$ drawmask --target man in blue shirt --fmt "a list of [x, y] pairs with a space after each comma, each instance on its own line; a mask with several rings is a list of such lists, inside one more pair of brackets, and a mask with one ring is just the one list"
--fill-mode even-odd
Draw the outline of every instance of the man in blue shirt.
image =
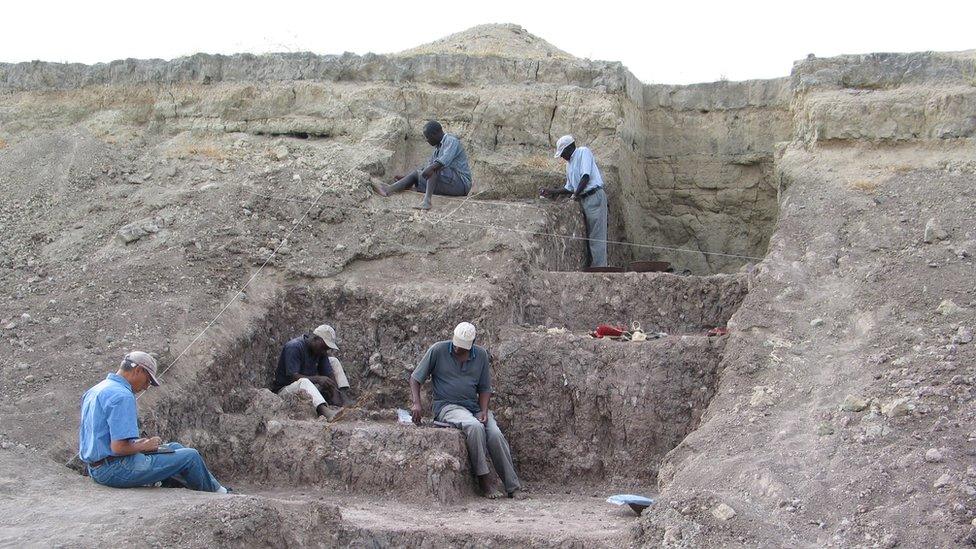
[[373, 186], [377, 193], [386, 198], [392, 193], [405, 190], [412, 187], [425, 194], [423, 201], [416, 209], [427, 210], [431, 209], [431, 198], [433, 194], [452, 196], [465, 196], [471, 191], [472, 177], [466, 153], [460, 141], [456, 136], [444, 133], [442, 126], [436, 121], [428, 121], [423, 130], [426, 141], [435, 149], [426, 167], [418, 170], [404, 177], [397, 177], [395, 183], [389, 186], [373, 182]]
[[335, 329], [328, 325], [320, 325], [311, 332], [290, 340], [283, 346], [275, 373], [275, 378], [272, 390], [277, 393], [283, 395], [301, 392], [307, 395], [319, 416], [331, 416], [332, 412], [327, 405], [343, 406], [346, 402], [346, 393], [350, 386], [338, 358], [330, 356], [330, 351], [338, 351]]
[[567, 178], [564, 187], [552, 189], [540, 189], [540, 195], [547, 198], [555, 198], [562, 195], [572, 195], [572, 199], [581, 203], [587, 233], [589, 263], [591, 267], [607, 267], [607, 244], [608, 220], [607, 199], [604, 189], [604, 184], [601, 173], [589, 148], [576, 146], [574, 138], [570, 135], [565, 135], [557, 141], [555, 158], [563, 158], [567, 163]]
[[415, 423], [419, 424], [422, 416], [420, 387], [430, 377], [433, 385], [433, 413], [436, 420], [454, 425], [464, 431], [470, 463], [485, 497], [493, 499], [500, 495], [490, 481], [488, 459], [489, 454], [498, 476], [502, 479], [508, 496], [512, 498], [521, 498], [521, 485], [514, 466], [509, 445], [488, 408], [491, 392], [489, 357], [486, 349], [473, 344], [476, 334], [475, 326], [464, 321], [455, 328], [453, 339], [436, 343], [430, 347], [410, 377], [410, 384], [412, 400], [411, 412]]
[[149, 385], [158, 386], [159, 382], [156, 376], [157, 364], [154, 358], [147, 353], [136, 351], [125, 355], [118, 371], [87, 391], [82, 400], [79, 433], [79, 457], [87, 465], [90, 477], [99, 484], [120, 488], [147, 486], [166, 480], [175, 481], [193, 490], [223, 493], [229, 491], [219, 483], [208, 470], [197, 450], [170, 442], [162, 448], [160, 437], [140, 438], [137, 417], [136, 394], [147, 389]]

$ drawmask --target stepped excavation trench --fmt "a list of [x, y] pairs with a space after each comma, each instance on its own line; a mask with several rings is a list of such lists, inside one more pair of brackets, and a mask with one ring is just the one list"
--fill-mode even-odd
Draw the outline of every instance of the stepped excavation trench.
[[[674, 88], [643, 85], [616, 67], [599, 65], [578, 74], [552, 70], [528, 87], [515, 75], [497, 73], [477, 89], [424, 80], [412, 85], [373, 75], [366, 59], [351, 79], [238, 81], [230, 77], [202, 83], [180, 76], [165, 83], [134, 81], [125, 86], [83, 87], [48, 98], [68, 106], [81, 102], [78, 142], [96, 158], [114, 159], [125, 148], [124, 174], [156, 174], [139, 184], [89, 169], [92, 191], [130, 195], [153, 228], [139, 240], [95, 247], [103, 265], [176, 253], [179, 265], [206, 264], [208, 270], [179, 275], [210, 286], [206, 295], [228, 299], [305, 210], [305, 200], [331, 185], [301, 231], [287, 239], [291, 253], [273, 261], [239, 314], [225, 315], [169, 373], [166, 386], [140, 400], [144, 430], [198, 448], [219, 477], [246, 494], [266, 495], [283, 517], [313, 500], [331, 508], [318, 516], [336, 544], [416, 545], [468, 541], [506, 545], [604, 544], [626, 539], [634, 516], [602, 502], [613, 492], [653, 493], [663, 457], [696, 428], [715, 391], [725, 340], [704, 336], [708, 328], [725, 325], [744, 297], [747, 274], [731, 274], [763, 252], [777, 212], [772, 143], [786, 138], [784, 80]], [[474, 321], [493, 359], [494, 410], [532, 497], [526, 502], [484, 502], [476, 496], [461, 432], [396, 424], [394, 409], [408, 404], [407, 375], [429, 344], [445, 338], [460, 319]], [[558, 184], [560, 165], [550, 158], [553, 138], [570, 131], [600, 154], [609, 193], [613, 263], [644, 259], [669, 260], [679, 272], [700, 274], [579, 274], [582, 234], [576, 204], [543, 205], [533, 199], [539, 184]], [[384, 180], [423, 161], [430, 150], [415, 133], [419, 119], [439, 117], [469, 145], [481, 197], [466, 203], [442, 201], [436, 219], [455, 214], [437, 231], [406, 217], [413, 196], [380, 203], [367, 193], [369, 178]], [[316, 420], [308, 403], [279, 397], [268, 390], [282, 343], [324, 320], [338, 328], [342, 360], [362, 401], [334, 422]], [[207, 321], [182, 324], [202, 303], [174, 295], [168, 335], [151, 349], [168, 365]], [[648, 333], [666, 332], [669, 336], [641, 343], [594, 340], [587, 335], [598, 322], [629, 326], [636, 319]], [[38, 121], [47, 104], [25, 101], [4, 117]], [[477, 75], [494, 61], [449, 58]], [[131, 150], [122, 128], [146, 140]], [[409, 279], [405, 284], [384, 284], [396, 273]], [[433, 505], [443, 513], [433, 520], [424, 512]]]
[[[343, 542], [420, 543], [466, 532], [485, 542], [541, 544], [547, 538], [597, 545], [625, 536], [633, 515], [604, 504], [605, 495], [620, 492], [654, 493], [660, 460], [696, 426], [715, 390], [725, 337], [707, 337], [707, 329], [725, 325], [746, 294], [746, 275], [681, 276], [665, 273], [582, 273], [529, 267], [510, 284], [484, 282], [420, 293], [407, 288], [373, 286], [353, 268], [322, 285], [276, 287], [265, 312], [253, 318], [215, 354], [212, 362], [181, 381], [179, 390], [165, 393], [144, 416], [144, 428], [199, 449], [218, 477], [249, 492], [288, 500], [311, 498], [336, 504], [342, 515]], [[409, 405], [408, 375], [428, 345], [449, 335], [458, 319], [471, 319], [479, 328], [479, 342], [491, 352], [494, 396], [491, 407], [513, 450], [516, 466], [531, 495], [526, 502], [499, 502], [494, 509], [477, 496], [462, 434], [459, 430], [397, 425], [395, 408]], [[340, 357], [359, 399], [331, 422], [316, 418], [310, 403], [298, 397], [282, 398], [268, 390], [282, 343], [308, 329], [309, 319], [329, 318], [340, 334]], [[456, 516], [457, 532], [444, 532], [434, 523], [413, 524], [410, 515], [433, 505], [440, 509], [475, 508], [490, 513], [499, 530], [485, 529]], [[641, 343], [592, 338], [587, 334], [599, 322], [628, 326], [636, 319], [648, 333], [665, 332], [668, 336]], [[566, 253], [579, 253], [578, 245], [560, 249], [542, 244], [544, 266], [566, 265]], [[566, 521], [587, 520], [599, 526], [583, 535]], [[368, 266], [370, 272], [386, 270], [381, 259]], [[423, 404], [429, 410], [429, 386]]]

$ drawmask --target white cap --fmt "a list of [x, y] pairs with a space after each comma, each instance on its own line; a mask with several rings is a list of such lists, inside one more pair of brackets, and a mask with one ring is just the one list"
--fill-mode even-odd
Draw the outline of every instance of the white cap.
[[558, 139], [556, 146], [556, 150], [554, 158], [559, 158], [562, 154], [565, 148], [571, 144], [575, 141], [572, 135], [564, 135]]
[[322, 324], [313, 330], [313, 335], [317, 336], [323, 340], [330, 349], [338, 350], [336, 343], [336, 332], [331, 326]]
[[462, 322], [454, 329], [453, 342], [454, 346], [469, 350], [471, 349], [476, 336], [476, 329], [474, 325], [468, 322]]
[[157, 363], [155, 359], [147, 353], [140, 351], [132, 351], [125, 355], [120, 366], [124, 369], [128, 369], [136, 365], [140, 366], [149, 374], [151, 385], [159, 387], [160, 383], [156, 376], [157, 370]]

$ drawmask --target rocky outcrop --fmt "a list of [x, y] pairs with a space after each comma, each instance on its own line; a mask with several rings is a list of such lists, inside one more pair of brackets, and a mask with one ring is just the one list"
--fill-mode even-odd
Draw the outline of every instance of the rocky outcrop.
[[616, 263], [649, 258], [669, 260], [679, 269], [701, 273], [733, 270], [762, 254], [776, 211], [776, 187], [771, 181], [772, 143], [789, 138], [788, 83], [784, 80], [680, 86], [643, 85], [618, 63], [575, 59], [514, 26], [487, 26], [397, 55], [359, 55], [322, 56], [309, 53], [228, 56], [199, 54], [170, 61], [132, 59], [94, 65], [40, 63], [0, 64], [0, 93], [9, 107], [0, 111], [0, 138], [14, 139], [17, 134], [74, 122], [105, 136], [126, 127], [165, 135], [190, 131], [200, 134], [242, 133], [349, 142], [373, 148], [369, 172], [384, 179], [422, 165], [430, 150], [419, 133], [426, 119], [437, 119], [463, 139], [473, 164], [476, 190], [483, 197], [534, 198], [539, 187], [560, 184], [565, 165], [551, 156], [557, 137], [569, 133], [596, 152], [611, 198], [611, 239], [635, 243], [642, 246], [613, 245], [610, 252]]

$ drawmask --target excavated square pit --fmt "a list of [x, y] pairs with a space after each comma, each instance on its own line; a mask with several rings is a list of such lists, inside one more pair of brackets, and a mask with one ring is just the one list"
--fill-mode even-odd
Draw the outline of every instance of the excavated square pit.
[[[218, 476], [258, 487], [323, 487], [333, 492], [387, 497], [402, 501], [457, 501], [475, 494], [461, 431], [396, 425], [394, 409], [409, 404], [408, 375], [428, 345], [448, 335], [458, 319], [471, 319], [481, 330], [480, 342], [492, 352], [494, 389], [492, 408], [513, 449], [520, 475], [529, 483], [615, 487], [654, 486], [659, 461], [696, 426], [715, 389], [725, 339], [705, 336], [708, 327], [723, 326], [745, 295], [745, 279], [740, 275], [685, 277], [662, 273], [597, 275], [536, 271], [516, 294], [485, 284], [429, 296], [396, 289], [375, 289], [339, 282], [327, 288], [291, 288], [280, 291], [267, 315], [243, 329], [236, 342], [178, 392], [159, 400], [148, 417], [149, 429], [200, 449]], [[332, 422], [315, 418], [310, 404], [296, 397], [282, 398], [268, 391], [281, 344], [308, 329], [310, 319], [328, 318], [340, 334], [340, 357], [360, 400]], [[586, 334], [595, 322], [626, 324], [639, 318], [647, 332], [667, 331], [669, 336], [643, 343], [592, 339]], [[588, 299], [576, 300], [566, 293], [571, 288]]]

